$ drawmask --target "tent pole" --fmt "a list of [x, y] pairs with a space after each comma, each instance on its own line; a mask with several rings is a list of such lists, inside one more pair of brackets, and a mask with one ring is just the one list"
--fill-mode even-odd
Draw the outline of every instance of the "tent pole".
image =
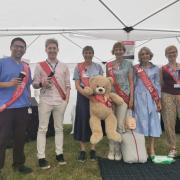
[[[60, 35], [67, 40], [82, 50], [83, 49], [80, 45], [73, 41], [69, 38], [62, 34], [58, 34]], [[96, 56], [93, 57], [98, 60], [102, 63], [103, 61], [99, 58]]]
[[38, 35], [27, 47], [27, 49], [34, 43], [37, 41], [37, 38], [38, 40], [41, 35]]
[[126, 27], [125, 23], [110, 9], [102, 0], [98, 0], [112, 15], [125, 27]]
[[180, 45], [180, 41], [178, 37], [176, 37], [176, 39]]
[[164, 10], [168, 8], [176, 3], [178, 3], [180, 0], [177, 0], [173, 2], [160, 9], [152, 14], [148, 16], [142, 20], [133, 25], [132, 27], [134, 27], [145, 21], [155, 15]]

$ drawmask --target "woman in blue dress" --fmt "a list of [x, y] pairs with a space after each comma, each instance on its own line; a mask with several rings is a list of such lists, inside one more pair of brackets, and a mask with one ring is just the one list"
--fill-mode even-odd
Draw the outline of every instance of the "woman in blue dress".
[[[161, 133], [161, 130], [160, 117], [158, 113], [161, 109], [161, 104], [159, 100], [156, 104], [149, 91], [135, 69], [134, 67], [134, 114], [137, 124], [136, 131], [139, 133], [143, 134], [148, 137], [149, 137], [149, 143], [148, 152], [150, 157], [152, 157], [155, 155], [154, 140], [156, 137], [160, 137]], [[154, 87], [156, 91], [158, 96], [160, 97], [161, 88], [160, 87], [160, 75], [159, 68], [150, 62], [151, 58], [152, 59], [153, 55], [150, 49], [146, 47], [144, 47], [139, 51], [138, 56], [140, 62], [139, 67], [143, 69], [146, 74]]]

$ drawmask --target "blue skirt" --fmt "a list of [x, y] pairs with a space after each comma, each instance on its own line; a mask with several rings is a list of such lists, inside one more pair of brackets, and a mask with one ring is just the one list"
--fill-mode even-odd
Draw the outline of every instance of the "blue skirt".
[[89, 99], [82, 95], [78, 92], [77, 93], [76, 111], [75, 118], [74, 135], [74, 139], [80, 141], [84, 142], [88, 142], [90, 141], [91, 131], [89, 123], [90, 116], [89, 105]]

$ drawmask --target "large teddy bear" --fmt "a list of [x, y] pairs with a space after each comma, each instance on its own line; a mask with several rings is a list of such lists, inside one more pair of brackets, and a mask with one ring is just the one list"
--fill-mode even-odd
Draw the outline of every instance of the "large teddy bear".
[[111, 91], [113, 81], [114, 80], [110, 77], [99, 76], [101, 75], [90, 78], [89, 83], [89, 87], [85, 87], [84, 89], [84, 93], [90, 100], [90, 126], [92, 131], [92, 135], [91, 136], [90, 141], [92, 144], [96, 144], [103, 138], [103, 134], [101, 124], [101, 120], [105, 120], [106, 133], [108, 138], [115, 141], [120, 142], [121, 142], [122, 139], [120, 134], [116, 131], [117, 127], [117, 120], [114, 114], [112, 107], [112, 103], [114, 103], [118, 105], [120, 105], [124, 102], [123, 99]]

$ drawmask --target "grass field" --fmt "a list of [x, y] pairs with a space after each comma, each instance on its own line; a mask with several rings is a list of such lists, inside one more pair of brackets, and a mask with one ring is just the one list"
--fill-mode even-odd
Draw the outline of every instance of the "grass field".
[[[75, 142], [72, 135], [70, 135], [71, 127], [70, 125], [65, 125], [64, 130], [65, 137], [64, 142], [64, 155], [68, 165], [62, 166], [58, 165], [55, 159], [55, 154], [54, 139], [55, 138], [51, 137], [47, 139], [46, 152], [47, 159], [51, 165], [51, 168], [48, 170], [40, 170], [37, 165], [36, 150], [36, 142], [31, 142], [26, 144], [25, 148], [26, 158], [26, 164], [34, 169], [32, 174], [26, 175], [22, 175], [18, 173], [13, 171], [11, 167], [12, 161], [12, 150], [8, 149], [6, 153], [6, 158], [5, 167], [3, 173], [5, 180], [101, 180], [99, 169], [97, 162], [92, 162], [88, 159], [84, 164], [77, 162], [76, 157], [77, 159], [77, 154], [79, 150], [79, 143]], [[100, 142], [97, 146], [97, 154], [102, 157], [106, 157], [108, 150], [108, 143], [105, 137], [104, 140]], [[156, 141], [156, 146], [157, 146], [156, 150], [157, 154], [166, 154], [167, 150], [165, 142], [164, 135]], [[178, 149], [180, 153], [180, 135], [178, 135], [177, 138]], [[89, 145], [87, 150], [89, 153]]]

